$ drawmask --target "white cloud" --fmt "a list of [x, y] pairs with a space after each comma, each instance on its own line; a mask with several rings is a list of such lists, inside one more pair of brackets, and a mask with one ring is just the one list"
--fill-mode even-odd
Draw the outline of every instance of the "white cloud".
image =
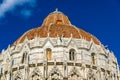
[[5, 17], [6, 13], [12, 11], [10, 10], [14, 10], [17, 6], [21, 6], [25, 4], [29, 4], [30, 6], [34, 6], [35, 5], [35, 1], [37, 0], [3, 0], [3, 1], [0, 5], [0, 18], [3, 17]]
[[32, 11], [27, 9], [23, 9], [22, 11], [21, 9], [21, 14], [26, 18], [30, 17], [31, 15], [32, 17]]

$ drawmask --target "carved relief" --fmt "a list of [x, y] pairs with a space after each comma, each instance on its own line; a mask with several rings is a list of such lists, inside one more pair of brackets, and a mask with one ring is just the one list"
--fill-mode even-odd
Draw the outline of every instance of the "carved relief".
[[57, 67], [55, 67], [50, 71], [49, 75], [48, 80], [62, 80], [63, 78], [63, 76]]
[[41, 73], [39, 69], [37, 68], [35, 68], [31, 73], [29, 77], [29, 80], [43, 80], [42, 74]]
[[13, 80], [23, 80], [22, 72], [18, 70], [15, 74], [13, 78]]

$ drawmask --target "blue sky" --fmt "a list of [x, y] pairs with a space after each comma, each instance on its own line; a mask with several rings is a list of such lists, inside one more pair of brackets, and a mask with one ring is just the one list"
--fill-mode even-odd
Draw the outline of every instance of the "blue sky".
[[113, 51], [118, 60], [118, 61], [120, 65], [120, 57], [119, 59], [120, 53], [120, 0], [0, 0], [0, 51], [7, 48], [9, 44], [12, 45], [14, 41], [18, 38], [25, 32], [30, 29], [37, 27], [41, 25], [44, 19], [49, 13], [54, 11], [57, 8], [62, 12], [68, 16], [71, 21], [72, 24], [92, 34], [98, 38], [101, 42], [102, 44], [107, 45], [110, 50]]

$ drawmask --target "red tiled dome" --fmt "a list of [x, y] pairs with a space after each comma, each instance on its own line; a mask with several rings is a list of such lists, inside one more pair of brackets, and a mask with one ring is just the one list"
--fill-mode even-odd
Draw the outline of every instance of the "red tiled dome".
[[71, 25], [70, 21], [66, 15], [65, 15], [61, 12], [56, 11], [52, 13], [51, 13], [45, 18], [43, 23], [41, 27], [35, 28], [28, 31], [24, 34], [17, 40], [14, 42], [14, 46], [15, 45], [19, 43], [22, 43], [27, 36], [28, 40], [34, 39], [36, 36], [41, 37], [47, 37], [49, 32], [49, 37], [50, 37], [54, 38], [58, 36], [62, 36], [67, 38], [71, 37], [71, 33], [72, 35], [72, 37], [75, 38], [84, 38], [88, 41], [90, 41], [92, 38], [94, 42], [99, 45], [100, 43], [97, 38], [96, 38], [90, 34], [81, 29], [78, 28], [72, 25]]

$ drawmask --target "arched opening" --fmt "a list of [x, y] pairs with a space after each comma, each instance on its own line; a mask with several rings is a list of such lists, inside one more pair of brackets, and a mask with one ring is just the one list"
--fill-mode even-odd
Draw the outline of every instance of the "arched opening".
[[80, 80], [81, 75], [77, 68], [75, 66], [69, 73], [68, 79], [69, 78], [68, 80]]
[[78, 80], [79, 76], [80, 75], [76, 74], [76, 72], [75, 72], [71, 74], [71, 79], [74, 80]]
[[22, 58], [22, 63], [26, 63], [27, 57], [27, 52], [24, 52]]
[[57, 19], [56, 24], [63, 24], [62, 20], [58, 20]]
[[46, 56], [47, 60], [51, 60], [52, 58], [52, 50], [49, 48], [47, 48], [46, 51]]
[[17, 80], [23, 80], [18, 76], [14, 79]]
[[75, 61], [75, 50], [74, 49], [70, 49], [69, 54], [69, 60], [73, 61], [74, 59]]
[[87, 75], [87, 80], [96, 80], [96, 75], [94, 74], [94, 70], [91, 68], [89, 68]]
[[20, 75], [21, 72], [17, 72], [17, 75], [16, 73], [13, 80], [23, 80], [22, 77], [21, 73]]
[[36, 73], [33, 75], [32, 76], [32, 80], [41, 80], [39, 75]]
[[43, 80], [42, 74], [41, 73], [39, 69], [40, 68], [35, 68], [31, 73], [29, 77], [28, 76], [28, 80]]
[[49, 74], [48, 79], [46, 80], [63, 80], [63, 76], [61, 72], [62, 71], [58, 71], [60, 70], [56, 67], [53, 67]]
[[51, 79], [49, 78], [51, 80], [61, 80], [61, 77], [59, 73], [55, 71], [56, 72], [51, 73], [50, 77], [51, 75]]
[[51, 80], [61, 80], [59, 78], [59, 74], [55, 72], [56, 73], [52, 73], [51, 76]]
[[92, 53], [91, 56], [92, 60], [92, 64], [95, 64], [95, 53]]

